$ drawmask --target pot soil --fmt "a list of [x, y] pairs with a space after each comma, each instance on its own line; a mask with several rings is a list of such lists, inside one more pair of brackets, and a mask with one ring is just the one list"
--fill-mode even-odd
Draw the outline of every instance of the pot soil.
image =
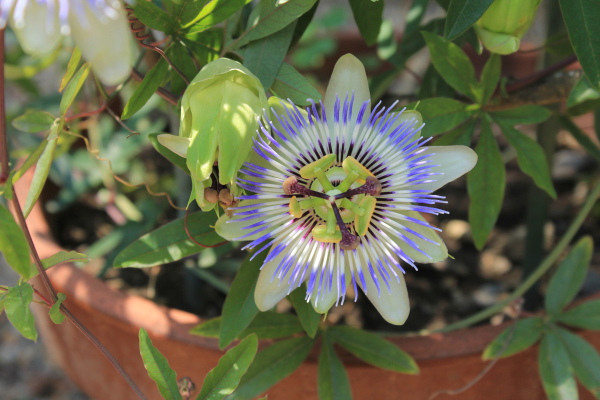
[[[394, 399], [399, 398], [430, 399], [434, 393], [457, 390], [473, 382], [469, 389], [454, 396], [448, 393], [439, 394], [436, 399], [460, 398], [465, 400], [540, 399], [546, 398], [537, 371], [537, 346], [505, 359], [498, 360], [488, 373], [479, 376], [489, 363], [481, 360], [482, 351], [509, 323], [496, 326], [484, 326], [460, 330], [445, 334], [389, 338], [392, 342], [413, 356], [420, 367], [421, 375], [411, 376], [374, 368], [339, 349], [349, 377], [355, 399]], [[215, 339], [202, 338], [188, 333], [191, 328], [202, 322], [201, 318], [190, 313], [157, 305], [147, 299], [113, 290], [104, 283], [70, 264], [63, 264], [48, 271], [49, 276], [58, 292], [66, 294], [66, 305], [80, 320], [109, 350], [138, 384], [149, 399], [162, 399], [154, 383], [148, 377], [139, 354], [138, 334], [140, 327], [147, 330], [155, 346], [166, 356], [179, 378], [187, 376], [200, 388], [204, 377], [216, 364], [223, 352], [219, 350]], [[34, 307], [39, 331], [48, 351], [75, 383], [93, 399], [135, 399], [134, 393], [99, 351], [69, 322], [57, 326], [51, 322], [44, 307]], [[270, 399], [317, 399], [317, 352], [313, 351], [305, 362], [291, 375], [267, 391]], [[36, 206], [27, 220], [40, 258], [48, 257], [61, 249], [53, 240], [41, 208]], [[580, 331], [581, 336], [600, 350], [600, 332]], [[16, 194], [24, 201], [28, 182], [23, 178], [16, 187]], [[581, 388], [580, 399], [594, 399], [590, 393]], [[32, 284], [42, 290], [42, 283], [36, 278]], [[272, 341], [261, 341], [261, 348], [267, 347]]]

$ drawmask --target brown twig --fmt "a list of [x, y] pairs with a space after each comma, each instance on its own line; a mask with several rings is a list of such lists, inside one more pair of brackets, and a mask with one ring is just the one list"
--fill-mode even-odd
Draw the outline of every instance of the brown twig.
[[530, 86], [542, 79], [549, 76], [558, 71], [576, 62], [578, 58], [574, 55], [551, 65], [544, 69], [533, 73], [525, 77], [512, 82], [506, 86], [506, 92], [511, 93], [516, 91], [527, 86]]
[[[60, 308], [64, 315], [109, 361], [113, 366], [121, 375], [140, 399], [145, 400], [147, 399], [136, 384], [110, 352], [106, 348], [69, 310], [63, 303]], [[42, 281], [50, 295], [50, 301], [54, 304], [57, 300], [56, 292], [48, 276], [39, 256], [23, 214], [18, 198], [15, 194], [12, 199], [13, 211], [28, 243], [30, 253]], [[0, 71], [0, 166], [2, 166], [2, 176], [9, 176], [9, 156], [7, 143], [5, 111], [4, 71], [3, 67]], [[4, 29], [0, 29], [0, 65], [4, 64]]]

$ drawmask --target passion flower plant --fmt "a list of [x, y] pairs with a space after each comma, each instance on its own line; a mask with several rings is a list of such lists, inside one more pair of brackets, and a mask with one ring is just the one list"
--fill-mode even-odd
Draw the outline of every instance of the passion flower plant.
[[26, 53], [35, 56], [47, 54], [56, 49], [64, 35], [70, 35], [86, 60], [90, 61], [92, 69], [101, 82], [107, 85], [114, 85], [122, 82], [129, 76], [133, 59], [134, 48], [125, 11], [118, 0], [1, 0], [0, 5], [0, 30], [8, 23], [13, 30], [21, 46]]
[[275, 98], [269, 99], [271, 118], [267, 112], [252, 146], [258, 161], [245, 163], [238, 184], [247, 191], [231, 216], [223, 214], [217, 223], [216, 231], [226, 239], [251, 241], [245, 248], [255, 250], [255, 254], [268, 251], [258, 279], [255, 295], [256, 304], [261, 311], [269, 310], [294, 289], [307, 282], [306, 300], [311, 302], [316, 312], [325, 313], [335, 304], [343, 303], [350, 283], [354, 287], [355, 299], [359, 287], [387, 321], [393, 324], [403, 324], [409, 315], [409, 303], [404, 276], [406, 265], [417, 269], [416, 263], [429, 263], [443, 260], [449, 254], [436, 229], [420, 215], [446, 213], [435, 205], [444, 202], [444, 197], [430, 193], [472, 169], [478, 159], [474, 151], [464, 146], [426, 147], [427, 139], [420, 136], [422, 125], [419, 113], [413, 111], [395, 112], [378, 104], [371, 109], [367, 79], [362, 63], [352, 55], [345, 55], [337, 62], [319, 113], [316, 103], [304, 110]]

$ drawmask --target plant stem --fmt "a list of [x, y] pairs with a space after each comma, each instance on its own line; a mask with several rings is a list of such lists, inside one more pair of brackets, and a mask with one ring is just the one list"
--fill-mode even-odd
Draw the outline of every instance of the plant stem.
[[481, 311], [469, 317], [440, 329], [431, 332], [425, 331], [421, 333], [441, 333], [448, 332], [462, 328], [467, 327], [501, 312], [503, 308], [519, 298], [545, 274], [555, 262], [573, 238], [589, 213], [600, 195], [600, 182], [598, 182], [588, 196], [583, 206], [559, 242], [543, 261], [509, 297], [497, 304]]
[[[132, 379], [114, 357], [94, 335], [70, 312], [63, 302], [60, 308], [63, 313], [67, 318], [109, 361], [113, 366], [122, 376], [137, 395], [139, 399], [146, 400], [146, 397]], [[12, 201], [13, 207], [13, 211], [29, 245], [30, 253], [39, 272], [40, 278], [49, 292], [51, 302], [55, 303], [57, 299], [56, 292], [44, 268], [30, 233], [17, 196], [13, 195]], [[8, 150], [5, 111], [4, 68], [0, 68], [0, 161], [2, 182], [6, 181], [9, 174], [9, 154]], [[0, 29], [0, 66], [4, 66], [4, 29]]]

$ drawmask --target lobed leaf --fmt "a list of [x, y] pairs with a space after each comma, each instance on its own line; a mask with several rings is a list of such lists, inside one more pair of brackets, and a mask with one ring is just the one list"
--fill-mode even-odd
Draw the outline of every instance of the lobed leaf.
[[512, 325], [507, 328], [486, 347], [482, 355], [482, 360], [492, 360], [507, 357], [527, 349], [532, 346], [541, 338], [544, 328], [544, 320], [539, 317], [523, 318], [517, 321]]
[[242, 379], [237, 389], [234, 393], [227, 397], [227, 400], [250, 400], [269, 389], [269, 388], [289, 375], [299, 367], [309, 354], [314, 344], [314, 340], [304, 337], [300, 338], [294, 338], [278, 342], [259, 352], [256, 356], [254, 361]]
[[5, 297], [4, 304], [5, 311], [8, 319], [12, 324], [21, 334], [24, 337], [31, 340], [36, 341], [38, 335], [35, 326], [34, 317], [30, 309], [30, 305], [33, 300], [33, 295], [34, 291], [32, 286], [26, 282], [22, 281], [17, 286], [9, 287]]
[[557, 320], [562, 323], [579, 328], [593, 330], [600, 330], [600, 299], [594, 300], [587, 301], [558, 315]]
[[352, 399], [351, 390], [348, 377], [343, 364], [339, 359], [336, 354], [331, 340], [325, 335], [323, 338], [321, 350], [318, 363], [318, 394], [320, 400], [345, 400]]
[[145, 105], [153, 94], [159, 89], [165, 78], [168, 71], [169, 66], [164, 58], [160, 58], [158, 62], [154, 65], [146, 75], [143, 80], [129, 99], [124, 108], [121, 117], [123, 120], [131, 117]]
[[309, 337], [314, 338], [316, 335], [322, 318], [322, 315], [316, 312], [310, 303], [306, 301], [304, 295], [306, 292], [306, 286], [304, 283], [301, 287], [293, 291], [288, 297], [294, 308], [303, 328]]
[[[297, 317], [289, 314], [283, 314], [272, 312], [258, 313], [245, 330], [236, 337], [236, 339], [241, 339], [253, 333], [257, 335], [258, 339], [277, 339], [287, 337], [297, 333], [301, 333], [303, 329]], [[194, 327], [189, 333], [205, 337], [218, 338], [221, 329], [222, 321], [222, 317], [216, 317]]]
[[57, 300], [52, 306], [49, 311], [49, 316], [53, 323], [58, 324], [62, 324], [60, 323], [64, 322], [65, 317], [63, 313], [62, 313], [60, 309], [62, 302], [66, 299], [66, 295], [63, 293], [57, 293]]
[[317, 89], [299, 72], [291, 65], [284, 62], [281, 67], [270, 89], [277, 97], [284, 99], [289, 99], [295, 104], [301, 106], [307, 106], [311, 103], [306, 100], [313, 99], [316, 103], [321, 99], [321, 95]]
[[469, 220], [475, 245], [479, 250], [483, 247], [489, 234], [494, 226], [500, 212], [503, 200], [505, 185], [505, 169], [501, 154], [492, 133], [490, 125], [487, 121], [482, 121], [482, 129], [478, 144], [475, 150], [478, 156], [478, 161], [467, 177], [467, 187], [470, 199], [469, 214]]
[[56, 118], [51, 114], [45, 111], [31, 110], [27, 110], [24, 114], [17, 117], [12, 120], [12, 125], [17, 129], [25, 132], [34, 133], [50, 130]]
[[466, 31], [470, 27], [482, 16], [494, 0], [452, 0], [450, 3], [447, 11], [446, 22], [444, 30], [444, 38], [447, 40], [452, 40], [456, 38]]
[[361, 34], [367, 45], [371, 46], [376, 44], [382, 22], [383, 17], [384, 1], [377, 1], [349, 0], [349, 1], [355, 21]]
[[50, 171], [51, 165], [53, 161], [54, 152], [58, 142], [58, 138], [48, 140], [46, 145], [36, 164], [35, 170], [23, 208], [23, 213], [26, 218], [33, 208], [39, 197], [45, 184]]
[[593, 0], [559, 0], [560, 6], [571, 44], [585, 73], [593, 85], [600, 89], [600, 2]]
[[426, 42], [430, 52], [431, 60], [436, 69], [449, 85], [459, 92], [469, 97], [475, 101], [481, 102], [480, 86], [475, 77], [475, 72], [472, 64], [467, 55], [457, 45], [429, 32], [421, 31]]
[[148, 334], [144, 328], [141, 328], [139, 332], [139, 341], [140, 353], [145, 367], [149, 376], [156, 384], [162, 396], [165, 400], [181, 400], [182, 398], [178, 388], [176, 372], [170, 366], [167, 360], [153, 344]]
[[490, 116], [498, 123], [501, 123], [509, 125], [524, 124], [535, 124], [543, 122], [549, 118], [551, 114], [549, 110], [544, 107], [536, 105], [526, 105], [515, 108], [489, 112]]
[[553, 185], [550, 170], [550, 166], [543, 149], [536, 141], [530, 138], [511, 126], [500, 122], [501, 129], [506, 139], [516, 151], [518, 164], [521, 170], [532, 178], [537, 186], [545, 191], [550, 196], [555, 199], [557, 195]]
[[242, 341], [235, 347], [226, 352], [220, 359], [217, 366], [208, 373], [204, 380], [201, 391], [195, 400], [219, 400], [232, 393], [237, 387], [241, 379], [254, 359], [258, 348], [258, 340], [256, 335], [250, 335]]
[[60, 102], [59, 109], [60, 115], [64, 116], [66, 112], [73, 102], [75, 98], [81, 89], [89, 73], [90, 67], [90, 62], [83, 64], [67, 85], [64, 91]]
[[559, 337], [552, 331], [548, 331], [543, 338], [539, 349], [538, 360], [538, 366], [543, 386], [548, 399], [551, 400], [578, 400], [577, 386], [573, 374], [573, 370], [567, 350]]
[[250, 43], [246, 48], [244, 54], [244, 60], [243, 64], [253, 73], [257, 76], [265, 90], [269, 89], [275, 80], [281, 68], [288, 49], [291, 42], [295, 26], [295, 21], [284, 28], [270, 35]]
[[[474, 115], [475, 112], [470, 105], [459, 101], [448, 98], [439, 97], [422, 100], [418, 104], [417, 109], [421, 114], [426, 123], [421, 132], [424, 137], [433, 136], [450, 130], [456, 127]], [[413, 109], [416, 102], [407, 106], [407, 109]]]
[[585, 236], [578, 241], [558, 267], [549, 283], [545, 297], [545, 308], [547, 313], [552, 316], [556, 316], [559, 313], [573, 300], [583, 284], [589, 268], [593, 250], [593, 244], [591, 236]]
[[376, 334], [347, 326], [333, 326], [326, 332], [334, 342], [339, 344], [358, 358], [368, 363], [377, 367], [401, 373], [412, 374], [419, 374], [419, 368], [415, 361], [410, 355], [388, 341]]
[[23, 279], [27, 280], [31, 278], [29, 245], [23, 232], [13, 218], [12, 214], [0, 204], [0, 250], [9, 266], [13, 268]]
[[[205, 249], [191, 241], [185, 230], [185, 217], [173, 221], [141, 237], [122, 250], [116, 257], [114, 261], [114, 267], [133, 267], [144, 268], [176, 261], [204, 250]], [[207, 246], [214, 245], [222, 241], [221, 237], [217, 235], [213, 228], [217, 218], [215, 213], [198, 212], [187, 215], [187, 223], [191, 236], [197, 241]]]
[[566, 348], [575, 374], [586, 388], [598, 399], [600, 399], [600, 367], [600, 356], [597, 350], [588, 342], [579, 336], [563, 328], [557, 327], [556, 331]]
[[223, 306], [222, 315], [222, 321], [219, 340], [219, 346], [223, 348], [230, 344], [237, 336], [247, 328], [259, 311], [254, 300], [254, 293], [259, 273], [268, 252], [262, 252], [259, 254], [249, 254], [242, 264], [231, 286], [231, 288]]

